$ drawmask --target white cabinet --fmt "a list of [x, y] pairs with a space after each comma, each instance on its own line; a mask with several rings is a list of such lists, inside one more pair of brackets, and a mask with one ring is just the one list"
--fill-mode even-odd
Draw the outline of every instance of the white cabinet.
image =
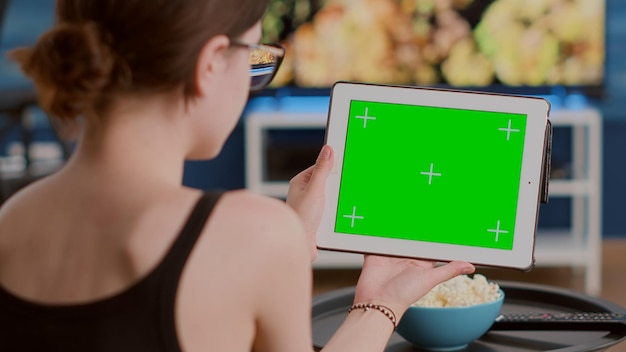
[[536, 258], [538, 266], [570, 266], [584, 269], [585, 281], [585, 291], [592, 295], [598, 295], [601, 290], [601, 274], [602, 254], [601, 250], [602, 230], [601, 200], [602, 196], [602, 122], [600, 112], [594, 109], [582, 110], [556, 110], [551, 113], [550, 119], [555, 128], [566, 127], [571, 129], [572, 137], [572, 152], [571, 177], [563, 180], [554, 179], [550, 182], [549, 193], [551, 198], [562, 197], [569, 197], [571, 201], [571, 228], [556, 232], [539, 232], [537, 237]]
[[[563, 179], [552, 179], [549, 186], [550, 198], [565, 197], [571, 198], [571, 223], [569, 227], [558, 231], [540, 231], [537, 236], [535, 252], [537, 266], [569, 266], [583, 269], [585, 277], [585, 292], [592, 295], [599, 295], [601, 288], [601, 164], [602, 160], [601, 141], [602, 126], [600, 113], [594, 109], [567, 110], [566, 108], [552, 111], [550, 118], [555, 129], [564, 127], [571, 131], [572, 156], [570, 177]], [[273, 130], [316, 129], [325, 130], [327, 114], [323, 112], [311, 113], [270, 111], [268, 112], [252, 112], [245, 116], [246, 188], [259, 193], [282, 198], [286, 197], [289, 180], [267, 181], [267, 134]], [[323, 251], [314, 265], [315, 268], [353, 268], [362, 266], [362, 259], [361, 255]]]

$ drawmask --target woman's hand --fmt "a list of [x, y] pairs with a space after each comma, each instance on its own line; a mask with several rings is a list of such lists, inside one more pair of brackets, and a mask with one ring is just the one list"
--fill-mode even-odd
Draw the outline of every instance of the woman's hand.
[[440, 266], [435, 266], [435, 262], [429, 261], [366, 255], [363, 267], [356, 288], [354, 303], [370, 303], [383, 305], [392, 310], [397, 316], [398, 321], [409, 306], [427, 293], [436, 285], [461, 274], [469, 274], [475, 271], [474, 266], [469, 263], [457, 261]]
[[305, 229], [309, 244], [312, 263], [317, 257], [316, 234], [320, 223], [324, 208], [325, 200], [325, 189], [327, 178], [332, 168], [334, 160], [332, 146], [324, 145], [314, 165], [301, 172], [291, 179], [286, 202], [290, 206], [294, 209], [299, 216]]

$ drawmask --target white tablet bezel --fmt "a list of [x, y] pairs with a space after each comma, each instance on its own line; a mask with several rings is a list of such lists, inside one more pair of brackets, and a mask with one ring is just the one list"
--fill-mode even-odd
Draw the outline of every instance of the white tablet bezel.
[[[332, 90], [326, 133], [326, 143], [333, 147], [335, 154], [335, 163], [327, 181], [325, 209], [317, 236], [318, 249], [429, 259], [441, 261], [463, 260], [479, 265], [503, 267], [530, 270], [534, 264], [534, 246], [545, 150], [545, 137], [547, 129], [550, 104], [543, 98], [428, 88], [380, 85], [346, 82], [337, 82]], [[497, 112], [521, 114], [527, 115], [527, 119], [515, 230], [512, 250], [503, 250], [481, 247], [447, 244], [382, 237], [335, 233], [335, 224], [347, 129], [347, 123], [351, 100], [379, 102]]]

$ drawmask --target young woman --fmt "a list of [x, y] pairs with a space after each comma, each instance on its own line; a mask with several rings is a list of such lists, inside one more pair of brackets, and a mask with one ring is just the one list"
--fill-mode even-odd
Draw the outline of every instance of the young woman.
[[[0, 211], [0, 343], [3, 351], [311, 351], [311, 260], [316, 257], [315, 234], [322, 210], [324, 185], [333, 161], [332, 148], [324, 146], [315, 165], [292, 179], [287, 203], [241, 190], [219, 194], [182, 187], [183, 162], [187, 159], [210, 159], [217, 156], [241, 114], [250, 88], [259, 89], [267, 84], [285, 51], [277, 47], [258, 45], [261, 33], [260, 21], [267, 3], [259, 0], [57, 0], [57, 24], [32, 48], [17, 50], [12, 55], [36, 84], [42, 107], [58, 119], [81, 122], [81, 136], [70, 160], [60, 171], [24, 189], [9, 200]], [[355, 294], [355, 307], [324, 350], [331, 351], [381, 351], [406, 308], [438, 283], [474, 269], [469, 263], [455, 262], [435, 268], [432, 262], [367, 256]], [[271, 74], [251, 76], [250, 60], [262, 57]]]

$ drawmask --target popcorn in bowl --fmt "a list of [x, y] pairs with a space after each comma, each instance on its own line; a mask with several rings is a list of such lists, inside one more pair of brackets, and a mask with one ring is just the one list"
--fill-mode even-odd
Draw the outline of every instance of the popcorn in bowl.
[[500, 311], [505, 298], [505, 294], [498, 284], [490, 282], [482, 275], [476, 274], [472, 277], [463, 275], [444, 282], [435, 287], [427, 294], [408, 308], [398, 324], [397, 333], [418, 348], [433, 351], [450, 351], [464, 348], [487, 332], [492, 325]]
[[495, 301], [500, 298], [501, 293], [499, 285], [488, 281], [486, 277], [480, 274], [474, 274], [473, 278], [466, 275], [461, 275], [435, 286], [432, 290], [412, 305], [416, 307], [459, 307], [476, 305]]

